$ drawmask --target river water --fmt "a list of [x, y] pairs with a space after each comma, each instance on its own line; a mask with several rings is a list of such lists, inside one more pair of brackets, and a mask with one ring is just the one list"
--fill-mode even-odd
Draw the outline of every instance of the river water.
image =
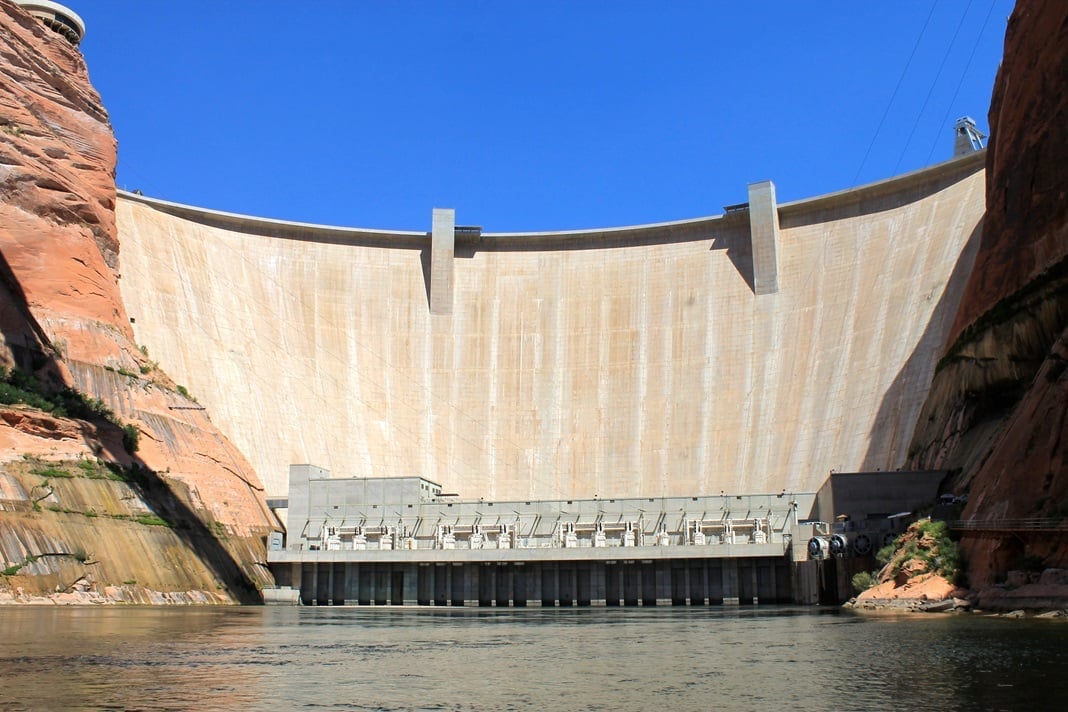
[[0, 607], [0, 710], [497, 710], [520, 709], [573, 710], [779, 710], [1068, 710], [1068, 622], [960, 616], [866, 616], [836, 609], [761, 607], [594, 609], [405, 609], [250, 607], [233, 609]]

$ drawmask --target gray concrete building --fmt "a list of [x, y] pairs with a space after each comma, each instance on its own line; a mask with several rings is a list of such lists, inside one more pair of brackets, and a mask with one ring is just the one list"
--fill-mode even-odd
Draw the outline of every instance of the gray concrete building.
[[287, 541], [271, 547], [268, 560], [278, 583], [308, 605], [442, 605], [449, 606], [706, 605], [837, 601], [849, 595], [849, 578], [855, 571], [871, 569], [875, 551], [935, 503], [942, 472], [831, 473], [817, 493], [723, 494], [710, 496], [498, 501], [461, 499], [418, 476], [377, 478], [333, 477], [325, 469], [310, 465], [292, 465], [288, 505], [290, 528]]

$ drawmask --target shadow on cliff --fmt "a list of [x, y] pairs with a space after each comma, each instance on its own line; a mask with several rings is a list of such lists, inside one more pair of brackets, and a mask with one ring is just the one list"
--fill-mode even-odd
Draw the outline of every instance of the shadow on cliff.
[[[129, 453], [129, 466], [121, 473], [124, 480], [140, 497], [152, 512], [163, 521], [207, 569], [222, 583], [233, 598], [242, 603], [262, 603], [254, 580], [191, 507], [177, 495], [172, 486], [134, 453]], [[30, 310], [25, 293], [5, 256], [0, 250], [0, 332], [16, 366], [26, 372], [41, 376], [54, 387], [66, 385], [58, 352]], [[124, 430], [115, 420], [97, 416], [90, 421], [96, 428], [96, 438], [91, 438], [83, 427], [83, 434], [88, 444], [93, 440], [117, 443], [124, 443]]]
[[[131, 455], [131, 463], [124, 474], [125, 481], [166, 525], [225, 587], [233, 599], [244, 604], [262, 603], [262, 598], [253, 579], [222, 543], [208, 526], [184, 500], [176, 494], [172, 485], [135, 455]], [[105, 427], [119, 429], [117, 425], [109, 422]]]
[[915, 434], [920, 427], [919, 419], [934, 375], [934, 365], [943, 355], [947, 346], [945, 342], [954, 319], [978, 249], [982, 231], [981, 220], [970, 234], [920, 340], [884, 395], [869, 436], [868, 449], [861, 468], [866, 471], [884, 470], [905, 467], [912, 456], [908, 450]]
[[38, 372], [48, 367], [49, 380], [56, 382], [60, 379], [60, 371], [54, 362], [55, 348], [28, 308], [28, 300], [15, 274], [2, 251], [0, 251], [0, 333], [16, 367], [28, 372]]

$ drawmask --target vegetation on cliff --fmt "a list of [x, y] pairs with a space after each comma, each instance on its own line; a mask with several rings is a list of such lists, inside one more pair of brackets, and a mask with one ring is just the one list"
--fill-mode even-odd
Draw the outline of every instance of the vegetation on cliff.
[[879, 550], [875, 558], [883, 567], [878, 571], [857, 573], [852, 580], [854, 588], [858, 593], [877, 585], [894, 581], [901, 585], [912, 578], [927, 574], [937, 575], [956, 585], [961, 577], [961, 561], [957, 544], [950, 536], [948, 527], [944, 521], [934, 521], [927, 519], [910, 525], [906, 531], [893, 542]]
[[178, 482], [170, 481], [135, 461], [128, 465], [97, 459], [55, 460], [28, 454], [0, 465], [0, 601], [29, 601], [46, 596], [57, 602], [222, 603], [259, 601], [258, 589], [272, 581], [270, 574], [255, 551], [260, 545], [234, 533], [208, 510], [196, 504], [197, 493]]
[[35, 376], [18, 369], [9, 369], [0, 365], [0, 403], [5, 405], [24, 404], [60, 418], [67, 417], [90, 421], [103, 420], [118, 426], [122, 431], [123, 444], [127, 453], [134, 454], [139, 448], [140, 434], [136, 426], [122, 422], [100, 398], [91, 398], [68, 386], [48, 387]]

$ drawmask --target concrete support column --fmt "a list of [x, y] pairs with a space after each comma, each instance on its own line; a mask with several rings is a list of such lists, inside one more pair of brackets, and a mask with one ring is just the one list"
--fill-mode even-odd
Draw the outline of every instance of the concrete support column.
[[557, 564], [552, 562], [542, 564], [541, 577], [541, 598], [544, 606], [557, 606], [559, 602], [557, 574]]
[[623, 565], [623, 593], [624, 605], [640, 605], [642, 596], [642, 568], [640, 564], [632, 561]]
[[432, 585], [432, 580], [433, 568], [430, 564], [424, 563], [419, 563], [414, 566], [416, 581], [416, 605], [431, 605], [433, 600]]
[[652, 560], [643, 560], [641, 563], [641, 602], [643, 606], [655, 606], [657, 602], [657, 580], [655, 564]]
[[592, 564], [590, 576], [590, 605], [595, 606], [606, 606], [606, 566], [604, 562], [596, 562]]
[[779, 266], [777, 245], [779, 234], [779, 223], [774, 184], [770, 181], [749, 184], [749, 214], [753, 259], [754, 291], [756, 295], [773, 294], [779, 291], [778, 276]]
[[453, 305], [453, 281], [455, 230], [455, 210], [449, 209], [433, 208], [430, 271], [430, 312], [434, 315], [452, 315]]
[[480, 564], [466, 564], [462, 567], [464, 606], [479, 606], [479, 600]]
[[672, 605], [690, 605], [690, 600], [691, 596], [689, 567], [687, 562], [683, 562], [680, 566], [673, 568], [672, 573], [671, 591]]
[[542, 564], [526, 564], [527, 607], [542, 606], [542, 590], [541, 586], [542, 568]]
[[496, 586], [497, 566], [490, 564], [484, 564], [478, 568], [479, 581], [477, 598], [479, 606], [489, 606], [493, 605], [496, 594]]
[[495, 574], [496, 579], [495, 590], [495, 605], [499, 607], [507, 607], [512, 605], [514, 600], [514, 583], [513, 568], [506, 564], [498, 564]]
[[756, 592], [757, 602], [770, 603], [774, 603], [777, 597], [775, 587], [775, 563], [767, 560], [758, 562], [757, 568], [757, 583]]
[[605, 565], [604, 570], [605, 605], [610, 606], [619, 606], [622, 598], [622, 580], [621, 567], [618, 563], [612, 562]]
[[413, 605], [418, 605], [419, 601], [419, 565], [408, 564], [403, 567], [404, 571], [403, 590], [402, 601], [404, 606]]
[[565, 564], [557, 564], [557, 605], [562, 606], [570, 606], [575, 605], [576, 599], [576, 586], [575, 565], [572, 561]]
[[290, 566], [290, 579], [289, 583], [290, 587], [298, 590], [298, 591], [302, 590], [303, 583], [302, 582], [302, 574], [303, 564], [299, 563], [292, 563]]
[[521, 563], [517, 563], [512, 569], [511, 577], [512, 583], [511, 606], [526, 606], [529, 593], [529, 587], [528, 583], [529, 573], [529, 567]]
[[707, 563], [707, 578], [709, 605], [722, 605], [724, 597], [723, 582], [724, 582], [723, 569], [723, 559]]
[[329, 601], [330, 605], [339, 605], [339, 601], [343, 602], [344, 595], [343, 588], [343, 570], [338, 572], [338, 564], [332, 562], [329, 566]]
[[354, 565], [346, 563], [341, 566], [343, 566], [343, 571], [342, 575], [343, 579], [343, 592], [342, 596], [344, 605], [356, 605], [353, 583], [354, 579]]
[[462, 564], [454, 564], [449, 567], [448, 579], [449, 577], [449, 599], [450, 605], [461, 606], [465, 605], [466, 589], [465, 591], [466, 575], [466, 567]]
[[577, 562], [575, 569], [575, 592], [574, 596], [575, 604], [581, 606], [590, 606], [594, 597], [593, 588], [593, 570], [599, 565], [599, 562]]
[[346, 595], [348, 605], [359, 605], [360, 601], [360, 566], [357, 564], [347, 564], [348, 591]]
[[315, 605], [315, 595], [314, 564], [300, 564], [301, 572], [301, 577], [297, 580], [299, 581], [300, 595], [303, 605]]
[[655, 563], [656, 599], [656, 605], [661, 606], [672, 605], [672, 599], [671, 570], [669, 562], [665, 561], [659, 561]]
[[722, 575], [722, 599], [724, 605], [739, 605], [739, 590], [738, 567], [737, 559], [731, 558], [723, 558]]
[[330, 597], [325, 589], [327, 584], [327, 575], [323, 568], [316, 563], [311, 566], [315, 577], [315, 605], [327, 605], [327, 601]]
[[386, 564], [379, 564], [375, 566], [374, 585], [374, 601], [375, 605], [385, 605], [391, 602], [391, 567]]
[[694, 606], [699, 605], [704, 605], [707, 594], [705, 561], [701, 560], [697, 560], [689, 563], [687, 567], [687, 589], [688, 605]]

